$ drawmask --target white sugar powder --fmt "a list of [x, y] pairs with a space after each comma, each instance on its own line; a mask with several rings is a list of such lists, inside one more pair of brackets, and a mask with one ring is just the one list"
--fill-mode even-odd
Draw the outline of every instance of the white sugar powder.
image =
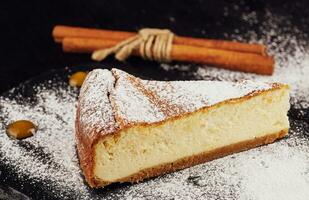
[[[79, 168], [75, 150], [74, 123], [76, 100], [76, 92], [70, 88], [57, 88], [57, 90], [40, 87], [36, 96], [38, 100], [33, 107], [27, 100], [20, 103], [4, 98], [0, 98], [1, 112], [5, 122], [0, 125], [0, 153], [4, 155], [0, 160], [18, 173], [20, 177], [27, 176], [36, 184], [42, 184], [58, 198], [72, 197], [84, 199], [103, 197], [109, 199], [119, 198], [134, 199], [159, 199], [163, 198], [190, 199], [283, 199], [304, 199], [308, 196], [309, 180], [309, 139], [302, 133], [307, 130], [299, 123], [293, 123], [291, 135], [287, 138], [273, 144], [237, 154], [170, 174], [134, 185], [124, 186], [114, 189], [101, 190], [101, 193], [93, 194], [85, 184]], [[8, 138], [4, 131], [5, 125], [11, 121], [23, 118], [27, 118], [39, 124], [39, 129], [36, 135], [25, 140], [35, 147], [39, 147], [43, 150], [44, 155], [48, 155], [47, 162], [35, 153], [35, 149], [27, 150], [18, 145], [16, 141]]]
[[[98, 198], [113, 199], [117, 198], [132, 199], [259, 199], [308, 199], [309, 193], [309, 139], [304, 133], [308, 134], [308, 128], [305, 123], [298, 121], [293, 122], [289, 137], [272, 144], [237, 154], [156, 178], [137, 184], [121, 186], [114, 188], [108, 188], [93, 192], [86, 186], [80, 171], [75, 147], [74, 124], [76, 100], [76, 91], [66, 87], [57, 87], [56, 83], [54, 89], [50, 89], [40, 86], [36, 87], [38, 101], [33, 104], [25, 100], [18, 102], [0, 97], [0, 117], [4, 120], [0, 124], [0, 155], [0, 162], [17, 172], [20, 177], [29, 177], [34, 185], [40, 185], [50, 191], [56, 197], [60, 199], [67, 198], [83, 199]], [[192, 74], [198, 79], [214, 79], [229, 80], [252, 79], [266, 81], [280, 81], [289, 83], [293, 90], [292, 95], [294, 99], [292, 103], [303, 108], [308, 107], [309, 85], [307, 80], [309, 76], [309, 59], [306, 55], [309, 51], [305, 42], [298, 41], [292, 33], [302, 34], [299, 30], [291, 25], [288, 20], [268, 12], [267, 21], [263, 22], [260, 28], [262, 35], [259, 39], [254, 32], [241, 33], [238, 29], [234, 34], [226, 36], [239, 40], [246, 40], [262, 42], [268, 45], [271, 49], [270, 53], [275, 55], [277, 62], [274, 76], [262, 76], [230, 71], [202, 66], [198, 66], [196, 71], [191, 71], [190, 65], [161, 65], [164, 70], [176, 70]], [[25, 148], [16, 141], [8, 138], [5, 132], [5, 127], [9, 122], [24, 118], [29, 119], [40, 126], [35, 136], [23, 140], [32, 148]], [[257, 14], [252, 12], [243, 14], [243, 19], [250, 24], [257, 24]], [[284, 22], [289, 25], [289, 31], [281, 32], [280, 24]], [[226, 15], [232, 12], [226, 9]], [[287, 49], [293, 50], [286, 53]]]
[[[65, 187], [84, 191], [86, 187], [81, 176], [75, 151], [74, 122], [75, 118], [76, 92], [69, 88], [58, 88], [55, 90], [49, 90], [42, 87], [37, 87], [37, 101], [33, 106], [26, 100], [20, 104], [14, 101], [4, 98], [0, 98], [0, 104], [1, 108], [0, 113], [4, 120], [0, 125], [0, 151], [4, 156], [0, 158], [0, 162], [5, 163], [18, 172], [20, 176], [29, 175], [34, 182], [38, 182], [51, 181], [51, 185], [45, 188], [54, 189], [56, 194], [62, 194], [60, 192]], [[17, 141], [9, 138], [5, 133], [5, 126], [12, 121], [20, 119], [27, 119], [32, 121], [38, 125], [38, 131], [33, 137], [25, 139], [24, 142], [31, 145], [30, 150], [19, 145]], [[39, 148], [45, 153], [37, 155], [35, 148]]]
[[[276, 81], [290, 84], [292, 88], [292, 97], [298, 98], [298, 101], [303, 100], [309, 96], [309, 51], [308, 44], [306, 41], [299, 39], [305, 35], [296, 27], [292, 26], [290, 21], [284, 17], [275, 15], [268, 11], [267, 10], [265, 15], [266, 20], [259, 27], [259, 31], [262, 33], [260, 38], [258, 38], [257, 34], [252, 31], [230, 34], [224, 34], [229, 38], [239, 41], [249, 40], [251, 42], [256, 42], [266, 44], [269, 50], [269, 54], [274, 56], [276, 61], [274, 74], [271, 76], [265, 76], [247, 73], [233, 71], [204, 66], [197, 66], [196, 70], [194, 71], [192, 66], [184, 64], [182, 65], [177, 65], [161, 64], [162, 68], [167, 71], [174, 70], [188, 73], [197, 79], [212, 80], [214, 77], [221, 80], [236, 81], [247, 79], [259, 81], [274, 82]], [[243, 13], [242, 19], [251, 24], [255, 24], [257, 20], [257, 16], [255, 12]], [[303, 102], [302, 107], [309, 107], [308, 102]], [[285, 25], [284, 30], [282, 27]]]

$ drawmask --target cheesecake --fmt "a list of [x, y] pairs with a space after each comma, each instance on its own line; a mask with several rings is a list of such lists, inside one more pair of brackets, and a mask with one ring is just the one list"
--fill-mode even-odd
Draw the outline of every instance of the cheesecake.
[[108, 70], [102, 69], [95, 69], [88, 74], [81, 88], [77, 107], [76, 120], [76, 132], [77, 150], [81, 168], [87, 181], [91, 187], [101, 187], [118, 182], [138, 182], [144, 179], [168, 173], [238, 152], [273, 142], [277, 139], [284, 137], [288, 133], [289, 125], [287, 114], [289, 107], [289, 85], [278, 83], [265, 83], [249, 81], [234, 82], [216, 81], [162, 81], [144, 80], [117, 69]]

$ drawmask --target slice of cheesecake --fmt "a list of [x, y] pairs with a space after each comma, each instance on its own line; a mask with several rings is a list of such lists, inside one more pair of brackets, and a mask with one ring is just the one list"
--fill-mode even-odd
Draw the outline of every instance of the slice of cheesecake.
[[287, 113], [289, 106], [289, 89], [287, 85], [276, 83], [259, 83], [247, 81], [237, 83], [217, 81], [170, 81], [172, 82], [142, 80], [117, 69], [107, 70], [97, 69], [89, 73], [81, 89], [77, 108], [76, 129], [77, 146], [80, 164], [89, 185], [93, 187], [104, 186], [116, 182], [137, 182], [147, 178], [174, 171], [257, 146], [270, 143], [288, 133], [289, 124]]

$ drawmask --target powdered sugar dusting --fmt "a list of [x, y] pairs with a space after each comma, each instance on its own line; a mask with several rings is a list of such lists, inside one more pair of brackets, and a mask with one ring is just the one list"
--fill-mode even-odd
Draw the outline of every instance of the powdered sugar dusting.
[[272, 88], [272, 84], [249, 81], [238, 82], [214, 81], [174, 81], [170, 82], [141, 80], [117, 69], [112, 69], [113, 73], [117, 74], [117, 79], [115, 88], [112, 92], [112, 99], [115, 103], [117, 115], [124, 121], [127, 123], [150, 123], [157, 122], [186, 113], [194, 111], [203, 107], [207, 107], [226, 100], [237, 98], [259, 91], [266, 90]]
[[[309, 93], [307, 78], [309, 74], [308, 40], [301, 31], [294, 27], [289, 19], [276, 15], [268, 10], [266, 21], [260, 21], [257, 12], [245, 12], [242, 17], [249, 25], [259, 26], [260, 35], [253, 31], [244, 32], [237, 30], [234, 34], [226, 33], [227, 38], [243, 41], [261, 42], [268, 45], [271, 54], [275, 55], [277, 62], [274, 76], [262, 76], [236, 72], [202, 66], [196, 66], [195, 72], [191, 65], [161, 65], [167, 71], [179, 71], [183, 74], [190, 74], [194, 79], [238, 81], [244, 79], [262, 80], [268, 82], [276, 81], [289, 83], [292, 88], [292, 96], [291, 129], [288, 137], [273, 144], [254, 149], [193, 167], [136, 184], [115, 186], [93, 191], [89, 189], [85, 183], [78, 165], [77, 157], [75, 153], [74, 120], [77, 91], [69, 87], [63, 87], [51, 80], [49, 84], [54, 85], [52, 89], [41, 85], [34, 87], [37, 92], [33, 95], [40, 101], [32, 103], [20, 95], [10, 99], [0, 96], [0, 159], [0, 163], [17, 172], [20, 179], [20, 186], [29, 181], [33, 182], [34, 189], [42, 187], [53, 194], [55, 198], [62, 199], [216, 199], [267, 199], [293, 199], [304, 200], [308, 199], [309, 177], [309, 138], [308, 111], [309, 103], [308, 99]], [[36, 135], [25, 140], [21, 143], [7, 137], [4, 130], [7, 123], [19, 118], [27, 118], [40, 125]], [[234, 11], [226, 9], [225, 15], [227, 16]]]
[[[8, 98], [0, 98], [0, 110], [2, 123], [0, 125], [0, 155], [1, 153], [0, 162], [9, 166], [21, 177], [30, 177], [33, 184], [44, 183], [47, 188], [55, 195], [59, 195], [60, 197], [69, 191], [76, 190], [84, 190], [88, 187], [83, 184], [83, 179], [80, 174], [80, 169], [78, 165], [78, 160], [76, 154], [74, 128], [76, 100], [76, 91], [69, 88], [65, 88], [47, 89], [43, 86], [38, 86], [34, 89], [38, 91], [35, 95], [35, 102], [31, 102], [30, 99], [22, 99], [22, 97], [12, 100]], [[38, 130], [34, 136], [21, 141], [10, 139], [5, 133], [5, 125], [17, 119], [29, 119], [38, 125]], [[87, 197], [86, 193], [78, 196], [83, 197]], [[67, 187], [65, 191], [63, 187]]]
[[84, 132], [91, 133], [98, 133], [101, 131], [108, 133], [116, 130], [118, 124], [116, 123], [112, 107], [110, 103], [109, 94], [113, 89], [115, 82], [115, 80], [111, 72], [107, 70], [101, 70], [97, 69], [90, 72], [85, 81], [86, 84], [83, 84], [80, 92], [79, 103], [79, 120], [82, 125]]
[[272, 85], [267, 83], [258, 82], [246, 81], [235, 83], [236, 82], [216, 81], [174, 81], [169, 83], [165, 82], [147, 81], [142, 81], [145, 86], [149, 89], [156, 92], [160, 98], [164, 99], [181, 107], [187, 112], [191, 112], [200, 108], [213, 105], [220, 102], [227, 100], [241, 97], [253, 92], [258, 91], [266, 90], [272, 88]]
[[[133, 185], [123, 185], [112, 189], [108, 187], [97, 192], [93, 193], [85, 183], [80, 170], [75, 148], [74, 125], [77, 91], [59, 82], [55, 83], [51, 81], [52, 88], [43, 85], [35, 86], [35, 103], [18, 95], [12, 99], [0, 97], [0, 109], [2, 122], [0, 126], [0, 161], [16, 172], [21, 180], [31, 181], [33, 185], [43, 187], [58, 198], [97, 199], [101, 198], [108, 199], [122, 198], [131, 199], [168, 199], [172, 198], [183, 199], [218, 199], [260, 199], [271, 199], [280, 192], [283, 197], [286, 191], [290, 196], [303, 198], [309, 186], [308, 178], [309, 164], [309, 139], [304, 135], [309, 133], [303, 122], [292, 123], [292, 131], [290, 137], [277, 143], [227, 157], [170, 174]], [[35, 136], [22, 141], [11, 140], [5, 133], [5, 125], [14, 120], [22, 118], [27, 118], [38, 124], [39, 128]], [[295, 187], [290, 187], [286, 184], [295, 183]], [[259, 86], [263, 88], [268, 86], [263, 84]], [[296, 185], [298, 190], [303, 192], [296, 193]], [[182, 83], [176, 81], [176, 85]], [[266, 180], [264, 174], [268, 175]], [[262, 192], [265, 196], [260, 196]]]
[[[75, 149], [74, 124], [77, 91], [69, 87], [56, 86], [52, 89], [41, 86], [36, 86], [37, 93], [33, 95], [37, 100], [34, 104], [26, 99], [19, 100], [23, 97], [19, 95], [16, 100], [0, 97], [0, 106], [1, 118], [4, 122], [0, 124], [0, 161], [16, 172], [21, 179], [27, 181], [24, 177], [28, 177], [35, 187], [39, 185], [53, 194], [56, 198], [101, 199], [115, 199], [119, 198], [134, 199], [169, 199], [173, 198], [180, 199], [262, 199], [275, 199], [280, 193], [281, 197], [293, 197], [304, 200], [307, 196], [309, 164], [309, 141], [306, 135], [309, 129], [304, 122], [298, 121], [292, 122], [291, 132], [289, 137], [273, 144], [230, 156], [147, 181], [138, 184], [128, 185], [102, 189], [95, 192], [91, 191], [85, 183], [79, 167]], [[10, 139], [5, 133], [5, 125], [12, 121], [21, 118], [27, 118], [39, 124], [39, 129], [35, 136], [20, 142]], [[25, 148], [26, 144], [30, 148]], [[296, 186], [291, 187], [291, 183]]]
[[[308, 166], [309, 163], [304, 161], [308, 160], [308, 148], [304, 151], [294, 151], [294, 149], [285, 144], [276, 145], [276, 148], [272, 147], [271, 154], [261, 157], [259, 151], [253, 151], [251, 156], [255, 159], [248, 159], [247, 164], [243, 166], [243, 170], [239, 175], [245, 177], [241, 186], [244, 191], [248, 191], [248, 193], [242, 196], [245, 199], [294, 199], [304, 199], [309, 196], [309, 190], [307, 189], [309, 185]], [[249, 176], [249, 173], [256, 173], [258, 172], [260, 176]], [[296, 157], [293, 153], [299, 153]], [[275, 177], [270, 180], [269, 177]], [[263, 182], [266, 184], [259, 184]]]
[[125, 72], [118, 70], [113, 69], [113, 73], [118, 76], [117, 78], [117, 82], [113, 91], [112, 90], [111, 98], [114, 102], [116, 107], [117, 107], [116, 111], [118, 116], [126, 123], [135, 122], [150, 122], [164, 120], [164, 116], [156, 106], [151, 103], [149, 98], [143, 94], [140, 90], [129, 81], [128, 76]]

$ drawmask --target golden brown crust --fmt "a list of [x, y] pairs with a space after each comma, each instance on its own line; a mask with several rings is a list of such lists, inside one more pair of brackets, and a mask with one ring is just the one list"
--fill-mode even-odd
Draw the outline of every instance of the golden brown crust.
[[93, 145], [97, 137], [92, 136], [90, 138], [90, 134], [84, 132], [78, 119], [79, 119], [80, 111], [78, 107], [77, 109], [75, 127], [76, 144], [78, 155], [80, 167], [81, 167], [84, 174], [86, 180], [89, 184], [90, 186], [94, 186], [93, 178], [93, 174], [92, 170], [94, 166], [93, 157]]
[[[145, 179], [172, 172], [179, 170], [209, 161], [229, 155], [235, 153], [250, 149], [259, 146], [271, 143], [280, 138], [284, 137], [288, 133], [288, 129], [286, 129], [278, 132], [261, 137], [246, 141], [244, 141], [219, 148], [206, 152], [196, 155], [184, 158], [171, 163], [164, 164], [154, 167], [142, 170], [137, 173], [125, 178], [118, 180], [114, 182], [129, 182], [133, 183], [141, 181]], [[94, 187], [100, 187], [105, 186], [111, 184], [111, 182], [100, 181], [96, 179]]]

